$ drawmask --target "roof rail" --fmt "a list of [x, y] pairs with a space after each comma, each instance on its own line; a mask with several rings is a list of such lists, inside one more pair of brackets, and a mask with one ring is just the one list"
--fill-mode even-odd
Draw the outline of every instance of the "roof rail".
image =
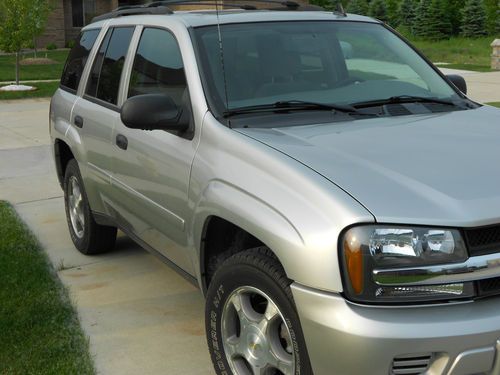
[[98, 16], [93, 18], [91, 22], [95, 22], [124, 16], [145, 14], [158, 15], [168, 14], [172, 14], [174, 12], [166, 6], [157, 6], [151, 7], [149, 6], [139, 5], [137, 6], [130, 6], [120, 7], [111, 12]]
[[[174, 5], [202, 5], [219, 6], [223, 8], [233, 7], [245, 10], [256, 10], [260, 9], [269, 10], [293, 10], [316, 11], [325, 10], [322, 7], [308, 4], [301, 4], [297, 2], [289, 0], [243, 0], [247, 4], [227, 3], [216, 0], [164, 0], [162, 1], [154, 1], [150, 3], [142, 5], [132, 5], [119, 7], [111, 12], [95, 17], [91, 21], [95, 22], [125, 16], [133, 15], [148, 14], [156, 15], [163, 14], [173, 14], [173, 10], [168, 7]], [[279, 5], [282, 7], [264, 8], [258, 8], [250, 3], [274, 4]]]
[[[249, 3], [275, 4], [283, 6], [287, 10], [297, 10], [300, 8], [301, 10], [305, 9], [310, 10], [325, 10], [322, 7], [308, 4], [302, 4], [292, 0], [244, 0], [245, 4], [238, 4], [244, 6], [249, 6], [248, 10], [249, 9], [259, 9]], [[202, 4], [206, 4], [208, 2], [215, 3], [221, 7], [223, 7], [226, 5], [224, 1], [204, 0], [165, 0], [161, 1], [155, 1], [146, 5], [147, 6], [160, 6], [181, 5], [194, 2]], [[235, 4], [229, 4], [233, 6], [237, 4]], [[273, 8], [274, 10], [278, 8]]]

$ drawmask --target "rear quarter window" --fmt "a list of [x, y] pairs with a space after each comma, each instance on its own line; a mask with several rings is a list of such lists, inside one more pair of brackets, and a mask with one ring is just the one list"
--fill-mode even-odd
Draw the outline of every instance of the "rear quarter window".
[[64, 68], [61, 79], [61, 87], [75, 93], [81, 80], [82, 74], [89, 55], [101, 29], [92, 29], [82, 32], [77, 39], [75, 45], [69, 55]]

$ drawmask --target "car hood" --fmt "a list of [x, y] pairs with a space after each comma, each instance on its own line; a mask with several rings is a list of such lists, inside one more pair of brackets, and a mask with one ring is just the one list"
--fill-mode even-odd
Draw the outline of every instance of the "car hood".
[[271, 129], [248, 128], [236, 130], [287, 155], [314, 170], [344, 190], [371, 212], [378, 222], [457, 226], [476, 226], [500, 222], [500, 111], [491, 107], [485, 106], [473, 110], [406, 116], [388, 117], [327, 124], [275, 128]]

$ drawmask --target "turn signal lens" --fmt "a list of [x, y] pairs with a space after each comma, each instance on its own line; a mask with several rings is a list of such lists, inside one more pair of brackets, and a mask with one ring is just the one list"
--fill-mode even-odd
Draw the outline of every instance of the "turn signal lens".
[[358, 295], [362, 293], [363, 289], [363, 280], [364, 276], [363, 265], [363, 255], [361, 249], [359, 240], [357, 239], [355, 235], [346, 235], [344, 242], [344, 250], [347, 269], [349, 278], [353, 291]]

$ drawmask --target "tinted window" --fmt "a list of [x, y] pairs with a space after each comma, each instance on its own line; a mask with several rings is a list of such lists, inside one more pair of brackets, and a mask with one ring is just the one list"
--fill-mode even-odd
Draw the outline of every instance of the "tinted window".
[[67, 60], [61, 79], [61, 85], [65, 87], [76, 91], [78, 87], [81, 77], [84, 68], [88, 57], [98, 35], [101, 29], [94, 29], [83, 32], [77, 40], [75, 45], [71, 51]]
[[186, 91], [186, 79], [180, 51], [177, 43], [172, 34], [164, 30], [152, 28], [146, 28], [142, 34], [133, 66], [129, 88], [128, 97], [144, 94], [155, 93], [163, 93], [171, 96], [176, 104], [181, 105]]
[[95, 97], [112, 104], [117, 104], [119, 86], [125, 60], [129, 46], [134, 30], [131, 26], [126, 28], [117, 28], [109, 30], [102, 44], [94, 62], [86, 92], [86, 94]]

